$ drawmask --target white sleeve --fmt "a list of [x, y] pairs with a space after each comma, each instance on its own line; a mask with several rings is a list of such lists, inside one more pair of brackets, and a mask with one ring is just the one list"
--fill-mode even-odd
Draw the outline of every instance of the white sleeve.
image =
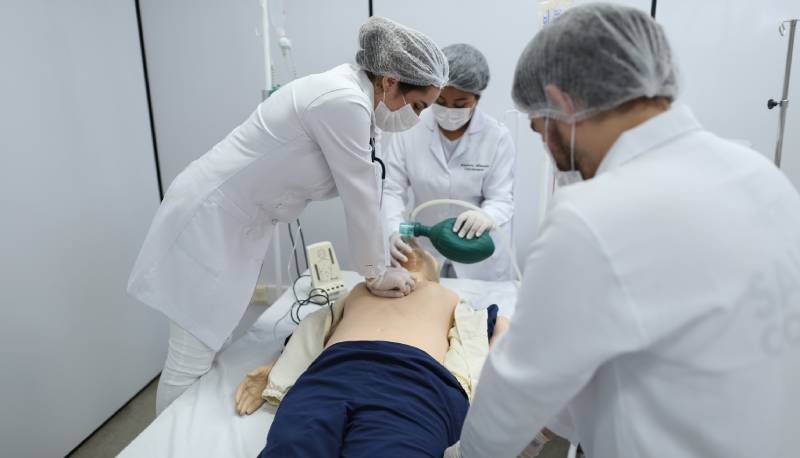
[[576, 436], [575, 431], [575, 426], [568, 408], [565, 408], [547, 423], [547, 428], [557, 435], [568, 440], [573, 444], [577, 444], [579, 441]]
[[406, 166], [406, 156], [407, 152], [404, 147], [403, 133], [391, 134], [390, 139], [383, 144], [387, 171], [387, 177], [385, 182], [383, 208], [386, 221], [387, 237], [397, 230], [400, 224], [405, 221], [405, 212], [408, 199], [408, 190], [410, 186]]
[[501, 135], [497, 146], [498, 150], [493, 164], [484, 180], [482, 192], [484, 198], [481, 207], [493, 220], [499, 226], [510, 221], [513, 215], [514, 207], [513, 189], [514, 177], [514, 171], [516, 163], [516, 150], [508, 130], [503, 125]]
[[486, 360], [475, 396], [462, 430], [461, 445], [464, 458], [516, 456], [539, 431], [555, 418], [591, 378], [600, 365], [618, 355], [641, 348], [644, 338], [637, 316], [600, 242], [581, 217], [570, 207], [564, 203], [553, 207], [544, 225], [542, 234], [533, 247], [527, 263], [514, 317], [509, 329], [499, 340]]
[[343, 202], [351, 254], [356, 270], [365, 277], [375, 277], [382, 274], [388, 263], [388, 247], [384, 234], [380, 203], [381, 184], [380, 167], [372, 162], [370, 142], [371, 110], [357, 95], [344, 92], [319, 99], [303, 113], [304, 126], [309, 134], [318, 144], [332, 173], [338, 193]]
[[289, 341], [270, 371], [267, 386], [262, 393], [262, 398], [273, 405], [278, 405], [285, 395], [319, 355], [324, 351], [326, 342], [341, 319], [345, 307], [346, 295], [344, 300], [335, 301], [330, 310], [326, 307], [318, 310], [303, 318], [293, 332]]

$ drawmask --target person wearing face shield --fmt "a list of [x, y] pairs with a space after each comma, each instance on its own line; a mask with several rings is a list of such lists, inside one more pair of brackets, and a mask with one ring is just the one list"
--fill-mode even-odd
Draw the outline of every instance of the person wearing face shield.
[[531, 116], [533, 130], [543, 137], [558, 168], [582, 179], [555, 192], [540, 236], [533, 244], [524, 273], [513, 322], [488, 356], [458, 444], [448, 449], [445, 457], [514, 457], [545, 427], [577, 444], [592, 458], [797, 456], [796, 438], [800, 437], [800, 265], [800, 196], [783, 174], [760, 153], [706, 131], [687, 106], [673, 103], [678, 94], [677, 70], [663, 29], [642, 10], [596, 3], [573, 8], [539, 32], [520, 55], [511, 93], [517, 105]]
[[[454, 229], [461, 238], [471, 239], [491, 230], [503, 231], [509, 240], [513, 209], [513, 186], [516, 152], [508, 129], [481, 109], [479, 103], [482, 92], [487, 88], [490, 74], [486, 59], [480, 51], [468, 44], [453, 44], [442, 49], [449, 62], [449, 81], [431, 108], [422, 114], [419, 125], [403, 133], [392, 135], [384, 144], [389, 172], [386, 185], [384, 205], [393, 266], [404, 262], [411, 248], [398, 232], [399, 224], [405, 221], [407, 205], [412, 207], [429, 200], [447, 198], [463, 200], [480, 207], [482, 211], [468, 210], [455, 206], [437, 206], [419, 213], [420, 222], [431, 225], [450, 217], [457, 217]], [[490, 259], [478, 264], [460, 264], [443, 259], [424, 238], [421, 243], [438, 257], [443, 276], [491, 280], [507, 280], [512, 278], [511, 261], [505, 250], [498, 250]]]
[[435, 102], [448, 77], [448, 61], [434, 42], [421, 33], [384, 18], [373, 17], [360, 28], [355, 64], [346, 64], [290, 82], [259, 105], [247, 120], [200, 158], [190, 164], [171, 184], [152, 224], [129, 280], [128, 291], [142, 302], [164, 313], [171, 321], [168, 357], [157, 390], [158, 413], [209, 369], [215, 356], [240, 320], [251, 298], [268, 245], [278, 223], [294, 221], [310, 201], [342, 197], [353, 264], [374, 295], [399, 298], [414, 290], [414, 277], [401, 267], [390, 267], [381, 211], [382, 171], [374, 147], [375, 128], [398, 131], [414, 126], [422, 109]]

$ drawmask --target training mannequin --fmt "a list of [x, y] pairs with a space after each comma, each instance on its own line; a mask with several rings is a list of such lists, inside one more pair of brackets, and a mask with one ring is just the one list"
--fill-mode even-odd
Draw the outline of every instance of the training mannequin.
[[[416, 247], [404, 266], [417, 278], [417, 289], [404, 298], [391, 299], [374, 296], [360, 283], [336, 308], [338, 320], [327, 329], [324, 349], [281, 400], [262, 456], [315, 456], [348, 452], [355, 456], [386, 453], [404, 455], [421, 451], [440, 455], [448, 445], [455, 442], [481, 365], [488, 350], [489, 334], [494, 340], [508, 327], [508, 319], [501, 317], [487, 322], [492, 313], [460, 304], [458, 294], [439, 285], [438, 266], [434, 257]], [[251, 370], [236, 392], [237, 412], [248, 415], [264, 403], [262, 394], [267, 387], [273, 365], [267, 365]], [[465, 359], [475, 361], [457, 377], [458, 369], [450, 368]], [[301, 338], [299, 327], [292, 339]], [[424, 405], [417, 405], [420, 399], [425, 399]], [[302, 437], [315, 437], [312, 442]], [[474, 319], [479, 312], [480, 321]]]

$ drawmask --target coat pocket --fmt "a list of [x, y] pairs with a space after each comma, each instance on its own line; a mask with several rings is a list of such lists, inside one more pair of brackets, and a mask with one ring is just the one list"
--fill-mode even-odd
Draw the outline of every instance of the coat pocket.
[[221, 191], [215, 190], [197, 209], [190, 221], [177, 238], [176, 247], [202, 267], [214, 278], [218, 278], [225, 270], [237, 265], [250, 262], [254, 250], [258, 244], [256, 239], [247, 235], [248, 230], [252, 224], [252, 219], [233, 203], [228, 200]]

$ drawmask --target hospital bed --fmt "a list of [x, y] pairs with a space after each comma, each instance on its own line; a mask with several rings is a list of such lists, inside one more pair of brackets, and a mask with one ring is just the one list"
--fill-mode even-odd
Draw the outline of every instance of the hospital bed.
[[[250, 416], [240, 417], [234, 411], [233, 395], [238, 384], [249, 370], [275, 360], [280, 355], [284, 341], [295, 326], [287, 313], [294, 302], [292, 290], [288, 290], [265, 311], [245, 334], [220, 352], [210, 371], [174, 402], [118, 456], [123, 458], [212, 457], [255, 457], [264, 448], [267, 433], [274, 417], [275, 408], [266, 405]], [[516, 302], [516, 289], [512, 282], [490, 282], [462, 279], [442, 279], [441, 284], [455, 291], [477, 309], [498, 303], [501, 314], [512, 315]], [[347, 288], [353, 288], [361, 279], [356, 273], [344, 271]], [[317, 309], [313, 306], [305, 306], [301, 311], [302, 317]]]

